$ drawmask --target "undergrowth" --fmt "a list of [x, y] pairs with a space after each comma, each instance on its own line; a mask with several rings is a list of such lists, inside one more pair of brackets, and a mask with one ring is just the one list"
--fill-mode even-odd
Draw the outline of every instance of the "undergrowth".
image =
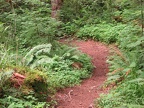
[[[128, 24], [114, 24], [108, 23], [110, 24], [106, 23], [101, 23], [96, 25], [86, 25], [77, 32], [77, 36], [80, 38], [84, 38], [84, 39], [88, 38], [92, 38], [92, 39], [108, 43], [109, 45], [109, 43], [113, 43], [118, 42], [119, 44], [122, 40], [123, 43], [123, 41], [122, 39], [126, 40], [127, 43], [127, 40], [133, 40], [137, 37], [133, 35], [135, 35], [139, 34], [141, 31], [140, 27]], [[134, 37], [132, 38], [129, 36], [126, 35], [131, 35]], [[119, 45], [127, 46], [126, 45], [122, 45], [125, 43]]]
[[112, 56], [108, 60], [110, 73], [108, 75], [107, 84], [113, 84], [116, 88], [106, 95], [102, 95], [99, 100], [97, 100], [99, 107], [104, 108], [116, 108], [114, 107], [123, 108], [123, 107], [130, 108], [136, 108], [134, 107], [142, 108], [144, 105], [144, 91], [143, 93], [144, 85], [144, 73], [143, 75], [144, 67], [144, 48], [143, 50], [144, 42], [144, 38], [140, 37], [142, 30], [141, 31], [142, 21], [141, 17], [142, 11], [140, 5], [140, 0], [68, 0], [64, 0], [61, 6], [59, 21], [51, 17], [51, 7], [50, 0], [43, 1], [35, 0], [21, 0], [23, 1], [15, 0], [1, 0], [0, 3], [0, 26], [0, 107], [5, 108], [43, 108], [52, 106], [57, 103], [52, 98], [54, 93], [58, 90], [65, 87], [73, 86], [80, 83], [84, 79], [90, 77], [92, 69], [92, 65], [89, 57], [73, 48], [55, 42], [56, 37], [63, 36], [76, 36], [83, 39], [91, 38], [108, 44], [115, 43], [119, 49], [112, 47]]
[[[116, 36], [116, 43], [118, 47], [118, 48], [114, 46], [111, 47], [111, 54], [107, 62], [109, 65], [109, 69], [108, 78], [106, 82], [106, 86], [111, 86], [113, 87], [111, 91], [107, 94], [101, 94], [100, 98], [96, 101], [96, 106], [100, 108], [143, 108], [144, 106], [144, 91], [143, 93], [144, 85], [144, 73], [143, 75], [144, 70], [144, 66], [143, 62], [144, 60], [143, 56], [144, 48], [143, 50], [144, 40], [144, 36], [140, 34], [143, 34], [140, 27], [138, 21], [136, 25], [135, 24], [135, 19], [140, 19], [138, 14], [140, 14], [140, 8], [135, 8], [135, 12], [132, 8], [133, 13], [130, 13], [134, 15], [135, 16], [131, 17], [125, 16], [126, 14], [126, 10], [124, 10], [124, 14], [123, 14], [128, 22], [124, 24], [122, 24], [118, 23], [113, 29], [111, 26], [111, 29]], [[118, 31], [114, 31], [117, 27], [121, 27]], [[110, 36], [112, 35], [108, 35], [108, 37]], [[128, 11], [131, 9], [127, 10]], [[136, 12], [137, 14], [134, 13]]]
[[[1, 107], [23, 107], [21, 108], [30, 107], [35, 107], [40, 108], [56, 104], [52, 99], [52, 97], [55, 93], [58, 90], [65, 87], [71, 87], [75, 85], [80, 83], [83, 79], [90, 77], [91, 73], [93, 67], [90, 61], [90, 59], [87, 55], [83, 54], [75, 49], [58, 43], [56, 43], [55, 46], [60, 46], [56, 48], [50, 44], [46, 44], [38, 45], [33, 48], [28, 52], [24, 55], [26, 56], [18, 55], [16, 56], [9, 51], [2, 47], [1, 56], [2, 56], [1, 61], [0, 79], [1, 81], [0, 86], [0, 90], [1, 100], [0, 98]], [[15, 60], [17, 56], [23, 57], [16, 62], [20, 65], [16, 65]], [[15, 56], [10, 59], [9, 58], [11, 54]], [[46, 100], [50, 100], [47, 103]], [[31, 101], [28, 100], [30, 99]], [[5, 101], [8, 100], [10, 101]]]
[[[108, 62], [110, 65], [110, 73], [107, 75], [109, 76], [107, 82], [105, 82], [109, 85], [110, 84], [114, 84], [112, 85], [117, 87], [116, 88], [112, 90], [109, 94], [105, 95], [102, 95], [100, 99], [98, 101], [100, 107], [105, 108], [116, 108], [114, 107], [120, 108], [124, 107], [129, 108], [135, 108], [135, 107], [139, 108], [143, 108], [144, 104], [143, 102], [144, 97], [143, 93], [144, 85], [144, 79], [143, 81], [144, 76], [143, 73], [144, 69], [144, 65], [142, 61], [144, 61], [143, 56], [142, 57], [143, 53], [142, 52], [144, 51], [141, 45], [143, 45], [144, 43], [144, 38], [142, 37], [137, 37], [137, 40], [130, 43], [128, 41], [127, 44], [128, 47], [126, 48], [121, 47], [121, 51], [117, 49], [114, 48], [113, 51], [114, 55], [109, 58]], [[124, 43], [126, 43], [125, 41]], [[122, 42], [121, 43], [122, 45]]]

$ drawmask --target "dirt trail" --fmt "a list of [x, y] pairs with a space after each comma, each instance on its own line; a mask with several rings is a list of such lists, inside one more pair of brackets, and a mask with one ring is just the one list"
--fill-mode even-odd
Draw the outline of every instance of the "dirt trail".
[[[101, 87], [106, 79], [106, 75], [108, 71], [108, 66], [106, 63], [106, 59], [108, 55], [108, 52], [109, 50], [107, 46], [99, 42], [96, 42], [91, 40], [85, 41], [81, 41], [75, 40], [73, 41], [68, 41], [68, 43], [70, 43], [73, 45], [78, 47], [78, 49], [92, 57], [92, 62], [94, 66], [96, 66], [97, 67], [93, 70], [93, 74], [92, 77], [88, 79], [83, 81], [81, 84], [81, 85], [69, 88], [67, 88], [58, 92], [56, 95], [57, 101], [58, 99], [58, 104], [57, 108], [94, 108], [93, 105], [94, 100], [99, 97], [100, 94], [108, 92], [108, 89], [103, 90]], [[67, 40], [62, 40], [64, 43], [64, 41], [67, 42]]]

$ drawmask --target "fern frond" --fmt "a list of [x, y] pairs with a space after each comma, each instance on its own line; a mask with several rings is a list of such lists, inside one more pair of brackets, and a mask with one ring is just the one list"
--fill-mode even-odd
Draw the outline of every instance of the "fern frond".
[[42, 54], [49, 54], [51, 50], [52, 45], [50, 44], [44, 44], [42, 45], [38, 45], [31, 49], [26, 55], [23, 59], [25, 64], [28, 65], [36, 58], [34, 57], [40, 56]]
[[42, 58], [37, 60], [29, 67], [33, 69], [37, 66], [41, 65], [42, 64], [46, 64], [53, 63], [53, 59], [48, 57], [44, 57]]
[[1, 88], [12, 75], [14, 71], [15, 70], [8, 70], [4, 72], [0, 72], [0, 86]]

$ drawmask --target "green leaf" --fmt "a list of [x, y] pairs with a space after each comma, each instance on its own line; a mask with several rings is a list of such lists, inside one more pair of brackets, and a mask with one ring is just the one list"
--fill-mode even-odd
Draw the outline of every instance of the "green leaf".
[[136, 67], [136, 63], [134, 62], [132, 62], [129, 67], [132, 68]]

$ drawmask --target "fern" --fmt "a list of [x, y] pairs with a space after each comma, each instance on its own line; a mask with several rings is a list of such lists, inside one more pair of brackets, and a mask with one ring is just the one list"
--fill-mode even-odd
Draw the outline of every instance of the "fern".
[[45, 68], [44, 65], [46, 65], [54, 62], [55, 61], [51, 58], [47, 56], [42, 56], [38, 58], [37, 57], [37, 61], [36, 59], [35, 61], [30, 67], [33, 69], [38, 66], [42, 66], [44, 68]]
[[11, 77], [14, 71], [12, 70], [8, 70], [4, 72], [2, 70], [0, 73], [0, 88], [2, 88], [10, 77]]
[[1, 103], [0, 107], [1, 105], [6, 106], [3, 108], [7, 107], [8, 108], [40, 108], [47, 107], [47, 108], [51, 105], [45, 102], [37, 102], [37, 98], [34, 97], [30, 95], [28, 96], [25, 98], [19, 98], [11, 96], [8, 96], [2, 99], [0, 99], [0, 103]]
[[[51, 50], [52, 45], [50, 44], [44, 44], [42, 45], [38, 45], [33, 48], [26, 54], [24, 58], [23, 57], [24, 62], [27, 66], [33, 64], [31, 63], [35, 63], [34, 62], [38, 57], [40, 59], [44, 57], [41, 57], [41, 56], [49, 54]], [[42, 61], [40, 62], [44, 62], [44, 60], [40, 60], [39, 62]], [[37, 62], [38, 64], [38, 61]]]
[[[16, 63], [16, 54], [11, 52], [11, 50], [9, 49], [4, 48], [7, 46], [3, 45], [0, 45], [0, 67], [3, 68], [9, 65], [15, 65]], [[19, 63], [20, 63], [20, 62], [19, 61]]]
[[144, 54], [143, 45], [144, 39], [143, 37], [139, 37], [136, 35], [140, 34], [139, 29], [136, 25], [136, 27], [130, 26], [128, 26], [121, 30], [121, 31], [119, 35], [120, 37], [117, 38], [117, 42], [119, 45], [120, 50], [119, 50], [116, 48], [112, 48], [113, 52], [112, 53], [113, 56], [110, 56], [108, 62], [110, 65], [109, 67], [110, 73], [107, 74], [109, 75], [108, 78], [107, 83], [110, 83], [114, 84], [115, 87], [116, 85], [116, 89], [114, 89], [107, 95], [105, 95], [98, 100], [99, 101], [99, 105], [105, 108], [114, 108], [112, 107], [118, 108], [125, 107], [123, 106], [130, 108], [136, 108], [134, 107], [142, 108], [144, 104], [143, 102], [144, 94], [143, 90], [144, 88], [144, 73], [143, 75], [144, 67], [143, 60], [144, 60], [143, 56]]
[[137, 74], [136, 70], [138, 70], [140, 65], [139, 62], [139, 58], [138, 60], [139, 56], [139, 53], [135, 51], [131, 52], [123, 53], [121, 56], [116, 53], [117, 54], [111, 57], [110, 58], [107, 62], [111, 65], [110, 67], [110, 71], [112, 71], [108, 74], [109, 76], [108, 81], [116, 81], [120, 78], [122, 77], [126, 77], [132, 75], [134, 78], [133, 74], [134, 75], [136, 76]]

